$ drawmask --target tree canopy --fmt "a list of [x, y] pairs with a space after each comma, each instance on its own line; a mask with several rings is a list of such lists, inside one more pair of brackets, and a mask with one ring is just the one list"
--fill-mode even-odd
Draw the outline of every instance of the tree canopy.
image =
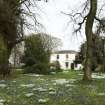
[[[33, 6], [36, 7], [36, 0], [35, 1], [33, 0], [0, 0], [0, 34], [2, 37], [3, 42], [4, 40], [7, 57], [3, 63], [5, 64], [4, 67], [4, 69], [2, 68], [2, 72], [3, 71], [5, 72], [6, 70], [4, 70], [5, 68], [6, 67], [7, 71], [9, 70], [9, 66], [8, 68], [9, 62], [9, 58], [11, 54], [11, 52], [14, 46], [18, 43], [22, 41], [23, 41], [24, 32], [24, 28], [27, 27], [33, 27], [27, 22], [27, 18], [25, 17], [32, 17], [34, 19], [35, 25], [39, 25], [39, 24], [35, 16], [37, 14], [31, 13], [33, 12], [29, 9]], [[45, 2], [47, 2], [46, 0]], [[6, 73], [5, 74], [6, 76]]]
[[[35, 69], [37, 72], [38, 67], [41, 74], [42, 72], [43, 74], [43, 71], [49, 72], [48, 68], [49, 70], [50, 68], [49, 69], [50, 59], [50, 55], [55, 48], [59, 47], [60, 43], [61, 43], [60, 39], [58, 39], [49, 35], [42, 33], [38, 33], [40, 34], [33, 34], [29, 36], [26, 37], [24, 43], [25, 41], [25, 45], [24, 48], [25, 46], [24, 54], [22, 60], [22, 61], [25, 65], [26, 69], [28, 66], [28, 71], [33, 70], [30, 72], [34, 71], [35, 73]], [[31, 69], [34, 68], [34, 70]], [[40, 70], [41, 68], [41, 72]]]

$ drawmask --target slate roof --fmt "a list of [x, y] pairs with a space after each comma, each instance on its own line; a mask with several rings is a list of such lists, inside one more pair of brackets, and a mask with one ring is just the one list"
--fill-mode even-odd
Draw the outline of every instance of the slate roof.
[[77, 52], [78, 51], [70, 50], [60, 50], [53, 53], [62, 54], [76, 54]]

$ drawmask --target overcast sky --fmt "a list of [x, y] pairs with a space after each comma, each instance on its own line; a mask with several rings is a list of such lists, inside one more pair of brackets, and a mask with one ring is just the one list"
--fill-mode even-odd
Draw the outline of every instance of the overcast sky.
[[81, 44], [84, 40], [84, 35], [80, 36], [78, 35], [77, 37], [74, 33], [73, 35], [72, 23], [70, 23], [68, 27], [67, 23], [69, 22], [70, 18], [67, 16], [61, 13], [62, 12], [69, 12], [74, 9], [79, 8], [80, 5], [81, 7], [81, 3], [82, 3], [87, 0], [82, 1], [84, 0], [48, 0], [50, 1], [46, 3], [42, 1], [37, 2], [42, 11], [41, 13], [40, 11], [40, 21], [43, 25], [45, 28], [44, 32], [45, 32], [52, 35], [57, 37], [60, 38], [61, 38], [63, 45], [62, 49], [69, 50], [78, 50]]
[[[83, 8], [83, 3], [87, 0], [48, 0], [48, 2], [47, 3], [42, 0], [41, 1], [37, 1], [36, 3], [37, 5], [40, 9], [38, 10], [31, 8], [34, 13], [37, 14], [35, 13], [39, 14], [37, 20], [38, 18], [38, 20], [42, 25], [43, 23], [44, 29], [39, 30], [42, 32], [44, 32], [59, 38], [61, 39], [63, 44], [62, 49], [69, 50], [79, 50], [80, 46], [85, 40], [85, 34], [83, 28], [82, 31], [81, 36], [79, 33], [78, 35], [74, 34], [73, 33], [74, 29], [73, 31], [72, 23], [70, 22], [69, 21], [70, 21], [70, 17], [66, 15], [65, 15], [62, 13], [61, 12], [67, 13], [71, 13], [72, 10], [76, 12], [82, 8]], [[98, 0], [98, 10], [101, 7], [103, 2], [105, 2], [105, 0]], [[28, 34], [32, 32], [34, 32], [26, 29], [26, 34]], [[31, 25], [32, 23], [33, 22], [29, 19], [26, 19], [28, 20]], [[101, 14], [102, 18], [103, 16], [104, 12], [104, 10]], [[69, 22], [69, 26], [67, 23]]]

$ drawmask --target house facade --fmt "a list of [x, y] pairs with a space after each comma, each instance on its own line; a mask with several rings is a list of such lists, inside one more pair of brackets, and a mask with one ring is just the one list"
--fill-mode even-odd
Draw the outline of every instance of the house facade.
[[55, 61], [59, 61], [61, 68], [65, 70], [72, 69], [76, 70], [80, 70], [82, 67], [82, 65], [80, 64], [75, 64], [75, 62], [76, 56], [78, 52], [70, 50], [60, 50], [62, 51], [57, 51], [51, 54], [50, 61], [52, 63]]

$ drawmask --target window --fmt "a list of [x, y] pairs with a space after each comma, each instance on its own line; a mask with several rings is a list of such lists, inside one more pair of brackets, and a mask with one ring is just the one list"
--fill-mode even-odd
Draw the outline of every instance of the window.
[[65, 62], [66, 69], [67, 68], [69, 67], [69, 62]]
[[57, 59], [59, 59], [59, 55], [57, 55]]
[[71, 69], [74, 69], [74, 63], [71, 63]]
[[69, 57], [68, 53], [67, 55], [66, 53], [66, 59], [70, 58]]

